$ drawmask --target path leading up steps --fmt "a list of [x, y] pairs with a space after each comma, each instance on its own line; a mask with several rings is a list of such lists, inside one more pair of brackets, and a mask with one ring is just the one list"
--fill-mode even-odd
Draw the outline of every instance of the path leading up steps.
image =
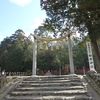
[[[4, 97], [5, 98], [1, 99], [0, 100], [96, 100], [98, 99], [95, 99], [91, 93], [92, 92], [88, 90], [87, 86], [87, 82], [82, 79], [84, 78], [77, 75], [55, 75], [57, 76], [53, 75], [49, 75], [51, 76], [46, 76], [30, 77], [26, 78], [28, 77], [26, 77], [21, 81], [14, 86]], [[99, 100], [100, 100], [99, 98], [98, 100]]]

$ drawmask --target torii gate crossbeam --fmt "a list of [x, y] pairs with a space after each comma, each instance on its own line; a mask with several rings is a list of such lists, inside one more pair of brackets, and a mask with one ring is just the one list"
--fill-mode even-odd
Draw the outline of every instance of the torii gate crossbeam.
[[36, 64], [37, 60], [36, 62], [37, 52], [37, 40], [35, 39], [38, 39], [42, 41], [48, 41], [46, 42], [54, 41], [58, 41], [63, 39], [67, 37], [68, 37], [68, 46], [69, 54], [70, 68], [70, 74], [74, 74], [74, 67], [73, 62], [72, 49], [71, 44], [70, 35], [73, 33], [70, 33], [66, 35], [63, 37], [59, 37], [61, 38], [49, 40], [41, 38], [35, 35], [31, 34], [34, 38], [33, 49], [33, 60], [32, 73], [32, 77], [36, 77], [36, 72], [37, 62]]

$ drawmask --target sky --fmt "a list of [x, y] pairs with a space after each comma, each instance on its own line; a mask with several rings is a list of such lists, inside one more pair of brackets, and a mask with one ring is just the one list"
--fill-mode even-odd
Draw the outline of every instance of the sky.
[[9, 37], [18, 29], [22, 29], [25, 33], [26, 37], [27, 36], [31, 33], [33, 33], [35, 29], [43, 23], [43, 21], [47, 16], [46, 17], [46, 13], [43, 9], [42, 11], [40, 5], [40, 0], [0, 0], [0, 42], [3, 41], [4, 38]]

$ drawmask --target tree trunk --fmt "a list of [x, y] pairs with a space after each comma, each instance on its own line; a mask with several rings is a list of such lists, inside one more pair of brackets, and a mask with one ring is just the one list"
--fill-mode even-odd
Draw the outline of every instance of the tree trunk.
[[93, 47], [94, 54], [97, 66], [96, 67], [97, 72], [100, 72], [100, 54], [98, 46], [96, 39], [92, 36], [90, 36], [91, 42], [91, 43]]

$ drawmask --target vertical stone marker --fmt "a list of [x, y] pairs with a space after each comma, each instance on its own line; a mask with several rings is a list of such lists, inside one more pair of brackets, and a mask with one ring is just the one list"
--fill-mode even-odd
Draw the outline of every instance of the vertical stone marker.
[[92, 54], [91, 43], [89, 42], [86, 43], [87, 47], [87, 51], [88, 55], [89, 65], [90, 71], [95, 71], [94, 66], [93, 55]]

